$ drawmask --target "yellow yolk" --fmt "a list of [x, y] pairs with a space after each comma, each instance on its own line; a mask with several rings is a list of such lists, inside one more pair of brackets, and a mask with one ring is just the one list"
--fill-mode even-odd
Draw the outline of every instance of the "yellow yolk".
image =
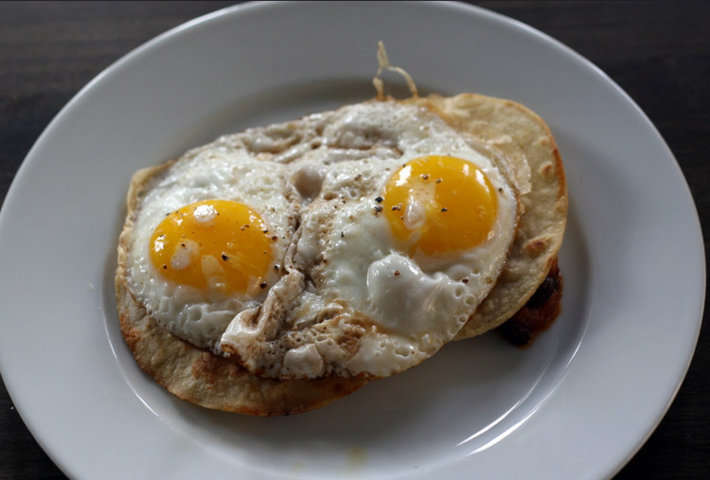
[[475, 164], [460, 158], [445, 156], [425, 156], [409, 161], [393, 174], [386, 185], [382, 207], [395, 237], [411, 255], [419, 249], [426, 254], [441, 254], [469, 249], [489, 239], [497, 215], [498, 201], [494, 188], [485, 174]]
[[150, 255], [153, 266], [166, 279], [181, 285], [187, 285], [203, 290], [217, 290], [225, 293], [244, 292], [258, 284], [265, 286], [262, 282], [273, 260], [271, 243], [274, 237], [258, 213], [246, 205], [237, 202], [224, 200], [207, 200], [190, 204], [169, 214], [154, 231], [150, 241]]

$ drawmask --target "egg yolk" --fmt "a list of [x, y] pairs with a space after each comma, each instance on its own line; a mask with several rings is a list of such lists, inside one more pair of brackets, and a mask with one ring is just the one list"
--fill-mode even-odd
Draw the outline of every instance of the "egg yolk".
[[484, 172], [471, 162], [457, 157], [431, 155], [414, 159], [405, 164], [393, 174], [386, 184], [382, 206], [394, 236], [411, 255], [419, 249], [426, 254], [441, 254], [469, 249], [484, 242], [493, 234], [492, 229], [497, 215], [498, 201], [494, 187]]
[[150, 255], [153, 266], [166, 279], [182, 285], [187, 285], [203, 290], [216, 290], [224, 293], [245, 292], [256, 285], [265, 286], [262, 282], [273, 260], [272, 245], [274, 237], [259, 214], [248, 206], [237, 202], [224, 200], [206, 200], [187, 205], [169, 214], [155, 229], [150, 240]]

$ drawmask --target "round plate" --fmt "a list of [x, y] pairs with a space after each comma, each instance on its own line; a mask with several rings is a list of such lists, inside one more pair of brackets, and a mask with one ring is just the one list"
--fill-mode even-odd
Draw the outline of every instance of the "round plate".
[[[55, 118], [30, 151], [7, 196], [0, 218], [0, 304], [3, 308], [0, 360], [4, 381], [27, 426], [55, 462], [73, 478], [234, 476], [268, 478], [290, 475], [327, 478], [350, 473], [360, 478], [409, 477], [506, 477], [574, 478], [611, 476], [639, 448], [665, 412], [684, 376], [698, 336], [705, 288], [704, 257], [698, 220], [689, 190], [669, 149], [645, 115], [604, 73], [566, 47], [527, 26], [487, 11], [456, 4], [253, 4], [218, 11], [169, 31], [124, 57], [86, 86]], [[532, 347], [515, 349], [493, 334], [447, 346], [435, 358], [399, 376], [376, 382], [321, 410], [293, 417], [253, 418], [205, 410], [173, 398], [138, 370], [118, 331], [112, 284], [117, 239], [129, 177], [136, 169], [170, 159], [223, 133], [280, 121], [372, 97], [376, 40], [384, 40], [394, 63], [406, 67], [423, 91], [445, 94], [472, 91], [518, 100], [538, 112], [551, 125], [565, 163], [570, 193], [569, 227], [559, 261], [566, 283], [562, 316]]]

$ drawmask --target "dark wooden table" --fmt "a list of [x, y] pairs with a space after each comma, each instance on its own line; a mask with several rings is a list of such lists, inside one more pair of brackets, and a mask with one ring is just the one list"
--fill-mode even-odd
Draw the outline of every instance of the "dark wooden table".
[[[602, 68], [629, 93], [654, 122], [676, 156], [689, 183], [705, 230], [710, 227], [710, 42], [710, 2], [545, 2], [499, 1], [479, 4], [534, 26], [565, 43]], [[13, 3], [0, 3], [0, 201], [4, 197], [16, 171], [32, 144], [60, 108], [89, 80], [125, 53], [156, 35], [191, 18], [225, 6], [228, 2], [166, 3]], [[649, 441], [620, 473], [618, 478], [707, 478], [710, 473], [710, 381], [710, 336], [706, 328], [702, 331], [693, 363], [673, 405]], [[30, 435], [15, 410], [4, 388], [0, 383], [0, 479], [64, 478]]]

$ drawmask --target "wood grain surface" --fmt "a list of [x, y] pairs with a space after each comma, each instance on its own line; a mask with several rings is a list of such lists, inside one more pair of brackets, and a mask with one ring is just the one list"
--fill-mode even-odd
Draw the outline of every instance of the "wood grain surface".
[[[501, 1], [478, 4], [530, 24], [573, 48], [607, 72], [641, 107], [654, 122], [676, 156], [693, 193], [704, 230], [710, 226], [710, 32], [710, 2], [579, 2]], [[25, 155], [50, 120], [81, 87], [118, 58], [158, 34], [189, 19], [230, 4], [226, 2], [148, 2], [26, 3], [0, 2], [0, 202]], [[703, 328], [692, 365], [673, 405], [648, 442], [617, 476], [623, 479], [643, 478], [652, 479], [707, 478], [710, 473], [710, 374], [710, 336]], [[0, 384], [0, 479], [42, 479], [65, 478], [26, 430], [4, 387]]]

